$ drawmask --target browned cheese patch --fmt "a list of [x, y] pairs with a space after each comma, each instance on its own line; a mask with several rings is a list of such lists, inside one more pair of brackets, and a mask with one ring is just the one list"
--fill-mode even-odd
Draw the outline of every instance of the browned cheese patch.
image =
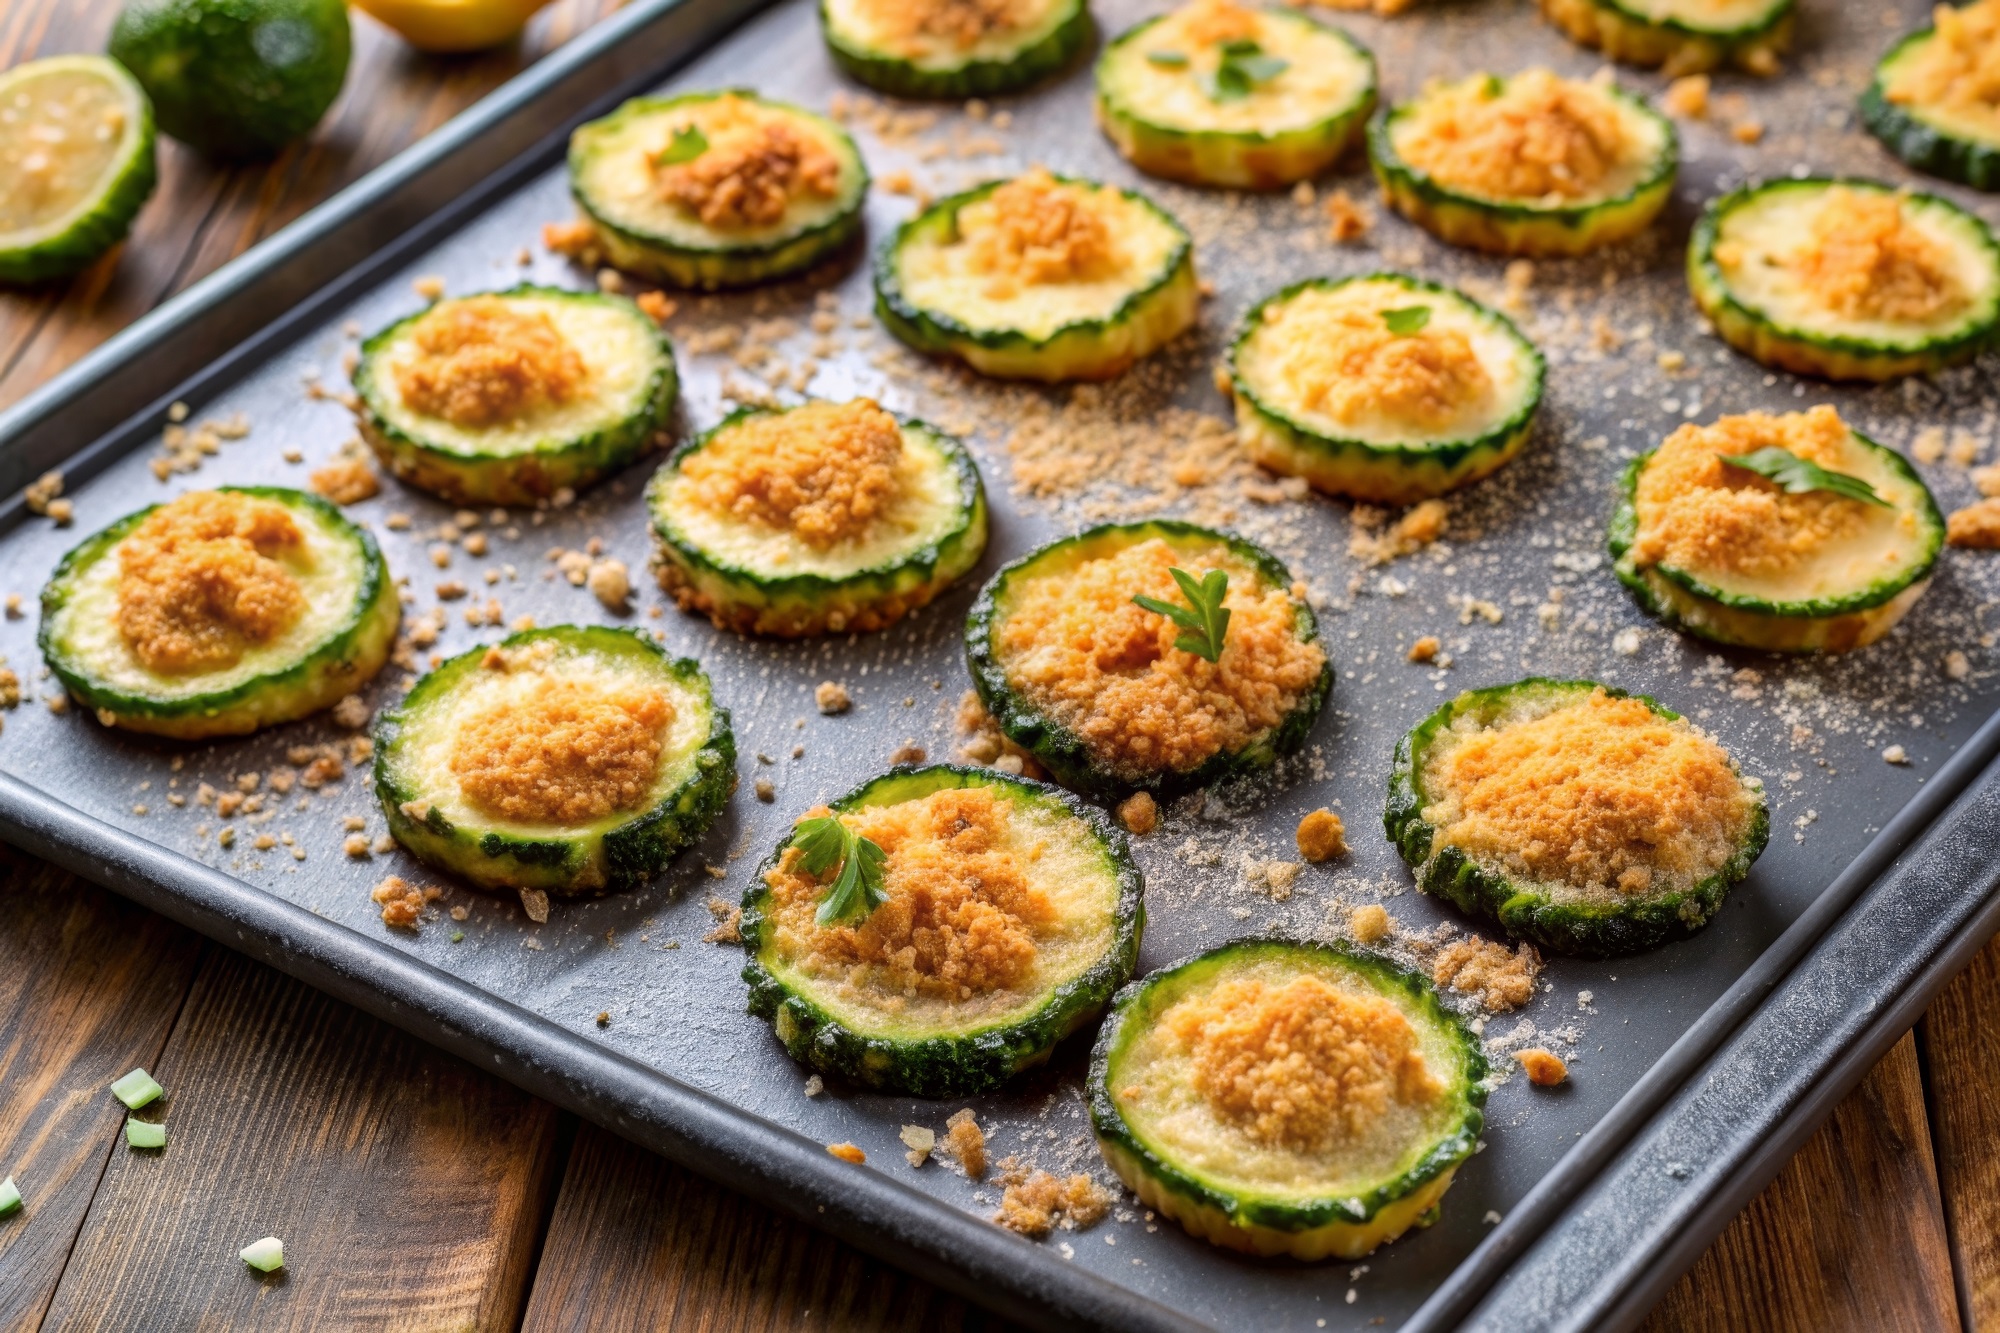
[[1982, 0], [1961, 7], [1939, 3], [1931, 11], [1936, 34], [1917, 58], [1903, 63], [1885, 91], [1888, 100], [1895, 104], [1989, 117], [2000, 111], [2000, 0]]
[[152, 512], [119, 548], [118, 628], [125, 642], [148, 670], [168, 674], [211, 672], [234, 666], [250, 648], [275, 640], [300, 619], [307, 605], [302, 588], [279, 557], [300, 555], [305, 536], [285, 505], [233, 492], [204, 491], [188, 493]]
[[726, 95], [705, 105], [698, 125], [710, 146], [690, 160], [667, 164], [658, 153], [652, 159], [660, 198], [693, 214], [705, 226], [725, 232], [773, 226], [782, 221], [794, 201], [803, 198], [831, 199], [838, 193], [842, 163], [823, 143], [780, 116], [740, 97]]
[[582, 392], [590, 376], [580, 354], [545, 311], [524, 307], [496, 297], [475, 297], [443, 304], [420, 318], [412, 334], [417, 353], [394, 370], [401, 400], [413, 411], [467, 428], [485, 428], [523, 420], [538, 412], [571, 401]]
[[913, 56], [926, 50], [939, 40], [965, 52], [991, 34], [1020, 27], [1032, 15], [1032, 7], [1022, 0], [866, 0], [862, 8], [872, 31], [888, 48]]
[[1962, 307], [1969, 300], [1944, 246], [1912, 222], [1903, 196], [1835, 187], [1828, 191], [1824, 206], [1812, 218], [1809, 236], [1789, 259], [1803, 288], [1831, 310], [1848, 318], [1919, 323], [1934, 320]]
[[789, 533], [819, 551], [862, 538], [901, 495], [904, 446], [897, 418], [866, 398], [843, 403], [813, 402], [791, 410], [750, 416], [713, 438], [708, 445], [688, 456], [680, 466], [692, 499], [708, 511]]
[[1480, 80], [1428, 90], [1425, 114], [1398, 145], [1404, 160], [1447, 187], [1487, 198], [1566, 201], [1592, 195], [1623, 164], [1631, 149], [1622, 120], [1608, 96], [1587, 84], [1563, 79], [1545, 69], [1529, 69], [1499, 88]]
[[1003, 300], [1030, 286], [1102, 280], [1115, 274], [1124, 264], [1124, 250], [1090, 189], [1059, 180], [1038, 166], [960, 210], [959, 227], [971, 247], [971, 268], [987, 277], [987, 294]]

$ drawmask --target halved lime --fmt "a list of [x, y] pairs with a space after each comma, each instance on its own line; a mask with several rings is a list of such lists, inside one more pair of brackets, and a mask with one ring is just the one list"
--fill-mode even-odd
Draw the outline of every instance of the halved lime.
[[83, 268], [122, 238], [156, 184], [155, 133], [150, 101], [131, 75], [107, 57], [83, 55], [39, 59], [0, 73], [0, 282], [23, 283], [62, 277]]

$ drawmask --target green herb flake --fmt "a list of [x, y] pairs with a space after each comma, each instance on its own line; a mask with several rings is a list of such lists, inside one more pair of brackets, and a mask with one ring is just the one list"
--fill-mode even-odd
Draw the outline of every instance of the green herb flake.
[[1382, 310], [1380, 314], [1384, 324], [1393, 335], [1406, 337], [1416, 335], [1429, 324], [1432, 309], [1426, 305]]
[[159, 1098], [163, 1093], [163, 1089], [144, 1068], [136, 1068], [112, 1083], [111, 1091], [129, 1109], [136, 1110]]
[[1169, 571], [1189, 603], [1187, 608], [1145, 595], [1137, 595], [1131, 600], [1144, 609], [1166, 617], [1187, 631], [1175, 639], [1176, 648], [1214, 662], [1219, 660], [1231, 614], [1223, 604], [1228, 586], [1228, 574], [1221, 570], [1209, 570], [1199, 582], [1188, 572], [1176, 567]]
[[888, 898], [883, 883], [887, 856], [877, 843], [857, 835], [832, 814], [801, 821], [794, 830], [792, 845], [799, 850], [801, 869], [818, 879], [838, 868], [838, 874], [816, 911], [815, 921], [821, 928], [862, 921]]
[[1505, 89], [1505, 81], [1498, 76], [1489, 74], [1485, 78], [1481, 86], [1481, 94], [1483, 99], [1488, 100], [1496, 99], [1502, 95]]
[[167, 1138], [166, 1126], [162, 1123], [141, 1121], [129, 1116], [125, 1123], [125, 1135], [129, 1146], [138, 1149], [160, 1149], [165, 1146]]
[[465, 937], [465, 933], [461, 930], [455, 930], [450, 937], [450, 942], [455, 944], [463, 941]]
[[694, 160], [707, 151], [710, 145], [705, 135], [699, 127], [691, 125], [676, 129], [668, 146], [660, 152], [656, 160], [659, 166], [672, 166]]
[[259, 1271], [268, 1273], [284, 1266], [283, 1243], [281, 1239], [273, 1236], [260, 1239], [245, 1247], [239, 1253], [239, 1257], [246, 1265]]
[[1878, 494], [1871, 484], [1861, 478], [1823, 468], [1812, 461], [1775, 446], [1767, 446], [1747, 455], [1717, 455], [1727, 464], [1753, 472], [1774, 482], [1787, 494], [1826, 492], [1851, 500], [1886, 508], [1895, 507]]
[[1289, 67], [1288, 61], [1265, 54], [1256, 41], [1245, 39], [1235, 39], [1219, 44], [1220, 60], [1215, 70], [1203, 78], [1204, 90], [1211, 100], [1219, 103], [1240, 100], [1250, 95], [1257, 85], [1275, 78]]
[[19, 1190], [11, 1176], [0, 1181], [0, 1217], [8, 1216], [23, 1209], [23, 1200]]
[[1189, 63], [1189, 57], [1182, 52], [1169, 50], [1156, 50], [1147, 52], [1145, 57], [1148, 62], [1159, 67], [1173, 69], [1185, 68]]

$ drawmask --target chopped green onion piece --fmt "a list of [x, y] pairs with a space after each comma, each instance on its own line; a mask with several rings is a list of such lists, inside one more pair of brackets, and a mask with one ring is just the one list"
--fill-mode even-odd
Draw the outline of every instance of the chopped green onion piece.
[[126, 1139], [132, 1148], [155, 1149], [164, 1148], [166, 1141], [166, 1126], [162, 1123], [141, 1121], [128, 1116], [125, 1126]]
[[284, 1266], [283, 1243], [278, 1237], [265, 1237], [254, 1242], [240, 1251], [239, 1255], [244, 1263], [262, 1272], [270, 1272]]
[[22, 1209], [23, 1199], [11, 1175], [0, 1182], [0, 1217], [8, 1216]]
[[461, 942], [465, 937], [463, 930], [455, 930], [450, 937], [450, 942], [455, 944]]
[[130, 1109], [139, 1109], [161, 1096], [164, 1090], [144, 1068], [135, 1068], [112, 1084], [111, 1089], [116, 1097]]
[[1430, 320], [1431, 310], [1428, 306], [1414, 306], [1395, 309], [1386, 309], [1380, 312], [1385, 325], [1391, 333], [1397, 336], [1412, 336], [1423, 330]]
[[1189, 63], [1189, 57], [1182, 52], [1169, 50], [1156, 50], [1146, 53], [1146, 59], [1153, 65], [1164, 68], [1185, 68]]

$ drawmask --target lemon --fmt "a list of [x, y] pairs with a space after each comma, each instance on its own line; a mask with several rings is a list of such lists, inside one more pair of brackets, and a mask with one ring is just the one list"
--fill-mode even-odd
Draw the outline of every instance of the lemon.
[[388, 26], [417, 48], [433, 52], [460, 52], [477, 50], [501, 44], [515, 37], [534, 14], [550, 0], [352, 0], [356, 6]]

